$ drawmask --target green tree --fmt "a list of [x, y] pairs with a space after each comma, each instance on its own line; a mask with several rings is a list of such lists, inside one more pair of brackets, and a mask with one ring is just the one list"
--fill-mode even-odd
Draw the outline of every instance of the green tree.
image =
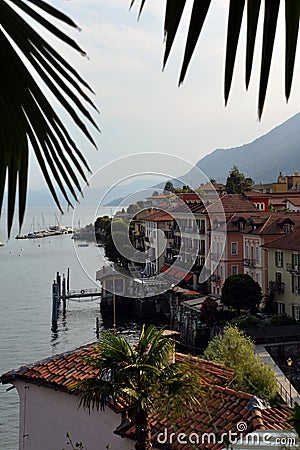
[[262, 297], [262, 293], [260, 285], [248, 274], [240, 274], [231, 276], [226, 279], [222, 288], [221, 296], [221, 300], [224, 305], [232, 308], [236, 310], [239, 315], [241, 309], [252, 309], [256, 307], [260, 304]]
[[140, 450], [147, 450], [151, 448], [151, 438], [149, 420], [150, 414], [159, 411], [170, 419], [174, 413], [174, 418], [185, 414], [189, 408], [193, 409], [199, 405], [199, 396], [202, 392], [199, 380], [196, 374], [191, 372], [186, 365], [170, 362], [170, 355], [174, 350], [174, 341], [164, 335], [162, 330], [158, 332], [152, 324], [148, 327], [143, 326], [136, 346], [123, 337], [114, 336], [112, 332], [103, 332], [97, 346], [98, 356], [85, 359], [87, 363], [97, 370], [94, 377], [75, 384], [71, 389], [79, 391], [81, 397], [80, 405], [89, 409], [94, 408], [103, 410], [107, 406], [108, 400], [117, 401], [120, 397], [126, 402], [129, 418], [136, 426], [136, 442], [135, 449]]
[[246, 178], [243, 173], [241, 173], [236, 165], [235, 164], [229, 173], [229, 174], [227, 178], [225, 189], [228, 194], [237, 194], [248, 191], [251, 191], [254, 183], [252, 179], [250, 178]]
[[200, 320], [204, 323], [210, 326], [211, 326], [215, 323], [216, 317], [218, 313], [218, 306], [217, 301], [213, 298], [209, 296], [204, 300], [202, 304], [200, 314]]
[[141, 208], [136, 204], [132, 204], [128, 206], [127, 211], [128, 214], [132, 214], [132, 215], [137, 213]]
[[[58, 102], [93, 145], [96, 145], [81, 115], [96, 128], [98, 128], [86, 106], [95, 108], [89, 97], [83, 90], [90, 88], [74, 69], [61, 55], [61, 50], [57, 51], [49, 43], [48, 35], [51, 33], [62, 42], [84, 55], [84, 51], [57, 25], [51, 19], [72, 27], [78, 27], [71, 19], [44, 1], [38, 0], [28, 2], [23, 0], [14, 1], [0, 0], [0, 42], [2, 66], [0, 73], [0, 88], [1, 110], [5, 112], [0, 119], [0, 214], [1, 212], [6, 179], [8, 180], [8, 212], [7, 227], [10, 235], [16, 198], [16, 189], [18, 185], [19, 211], [19, 221], [21, 226], [23, 220], [26, 202], [29, 148], [30, 144], [56, 204], [61, 207], [53, 181], [54, 179], [67, 203], [71, 205], [70, 197], [77, 199], [77, 192], [81, 190], [79, 178], [87, 181], [85, 173], [89, 168], [85, 159], [60, 118], [47, 99], [53, 95]], [[40, 28], [45, 30], [45, 38], [39, 33]], [[34, 77], [29, 71], [35, 71]], [[34, 9], [29, 5], [34, 3]], [[15, 10], [16, 3], [19, 9]]]
[[235, 326], [229, 325], [225, 328], [223, 333], [218, 335], [209, 343], [207, 348], [204, 353], [204, 358], [225, 365], [226, 367], [234, 369], [235, 375], [233, 385], [235, 389], [245, 391], [264, 399], [271, 399], [275, 397], [277, 392], [277, 381], [273, 369], [267, 365], [254, 353], [255, 347], [254, 342]]
[[171, 181], [167, 181], [165, 184], [164, 189], [164, 194], [168, 194], [169, 193], [174, 192], [175, 189], [173, 183]]

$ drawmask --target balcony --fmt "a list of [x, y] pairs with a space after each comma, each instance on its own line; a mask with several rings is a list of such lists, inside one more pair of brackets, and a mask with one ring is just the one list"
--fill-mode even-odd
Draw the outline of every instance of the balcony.
[[244, 266], [247, 267], [255, 267], [257, 265], [257, 261], [256, 259], [244, 258], [243, 263]]
[[219, 283], [220, 283], [221, 279], [220, 276], [213, 274], [210, 278], [212, 282]]
[[300, 274], [300, 266], [298, 264], [292, 263], [287, 263], [286, 268], [287, 271], [291, 273]]
[[284, 293], [285, 289], [285, 283], [283, 282], [270, 281], [269, 284], [269, 288], [272, 292], [280, 294]]

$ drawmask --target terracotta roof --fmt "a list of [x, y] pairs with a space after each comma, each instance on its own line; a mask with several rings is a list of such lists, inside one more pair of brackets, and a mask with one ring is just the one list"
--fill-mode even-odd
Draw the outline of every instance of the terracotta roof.
[[140, 217], [139, 220], [150, 221], [172, 221], [173, 219], [173, 217], [169, 214], [166, 212], [162, 210], [157, 211], [153, 212], [152, 212], [147, 215]]
[[[257, 211], [257, 209], [253, 203], [253, 202], [248, 199], [242, 194], [225, 194], [220, 197], [220, 199], [210, 205], [207, 205], [208, 212], [222, 212], [222, 207], [225, 213], [236, 212], [246, 212]], [[218, 204], [220, 206], [218, 209]]]
[[94, 356], [97, 354], [95, 344], [90, 344], [85, 346], [80, 347], [75, 350], [53, 356], [43, 360], [27, 365], [21, 366], [19, 369], [10, 371], [0, 376], [0, 381], [3, 383], [11, 383], [15, 379], [19, 379], [37, 384], [64, 391], [68, 391], [69, 386], [75, 382], [94, 376], [94, 369], [82, 361], [82, 358], [89, 356]]
[[[187, 412], [187, 416], [178, 420], [176, 424], [176, 433], [185, 433], [188, 437], [192, 432], [200, 436], [204, 433], [238, 432], [237, 424], [242, 422], [246, 423], [246, 433], [262, 429], [273, 430], [285, 430], [290, 428], [288, 421], [291, 413], [290, 408], [283, 406], [261, 408], [261, 401], [247, 393], [236, 391], [228, 387], [234, 376], [233, 370], [226, 368], [219, 364], [196, 357], [176, 352], [176, 361], [187, 364], [199, 373], [205, 396], [200, 399], [201, 404], [197, 412]], [[83, 357], [96, 355], [96, 342], [78, 348], [72, 351], [66, 352], [3, 374], [0, 378], [1, 383], [11, 383], [15, 380], [20, 380], [58, 390], [67, 391], [69, 386], [76, 381], [95, 376], [95, 370], [82, 360]], [[175, 431], [168, 419], [163, 417], [159, 414], [153, 414], [150, 421], [153, 442], [156, 446], [157, 436], [167, 428], [169, 436]], [[135, 429], [134, 425], [130, 425], [126, 428], [118, 428], [115, 432], [127, 437], [134, 438]], [[224, 448], [223, 444], [205, 442], [196, 448], [218, 450]], [[190, 444], [180, 444], [176, 441], [171, 445], [162, 447], [167, 449], [190, 450]], [[119, 412], [122, 408], [122, 401], [114, 409]]]
[[280, 237], [279, 238], [272, 241], [262, 246], [265, 248], [270, 248], [279, 249], [283, 250], [300, 251], [300, 230], [299, 228], [290, 233]]
[[[95, 376], [96, 370], [82, 360], [85, 356], [97, 356], [96, 342], [78, 348], [72, 351], [66, 352], [29, 365], [22, 366], [16, 370], [13, 370], [1, 375], [0, 380], [3, 384], [12, 382], [17, 379], [41, 385], [58, 390], [67, 391], [70, 386], [75, 382], [91, 377]], [[176, 361], [180, 362], [184, 362], [190, 365], [195, 369], [200, 371], [203, 383], [217, 383], [223, 385], [229, 383], [234, 375], [233, 370], [226, 368], [222, 365], [180, 353], [176, 353]]]
[[[225, 447], [224, 443], [218, 442], [222, 433], [238, 433], [234, 437], [240, 437], [252, 432], [260, 430], [286, 430], [292, 428], [288, 420], [291, 414], [291, 410], [287, 406], [268, 407], [250, 394], [233, 390], [228, 387], [214, 386], [209, 386], [205, 392], [203, 399], [200, 399], [201, 405], [196, 413], [187, 413], [186, 418], [181, 418], [176, 422], [175, 426], [159, 414], [153, 415], [150, 420], [151, 433], [154, 447], [159, 437], [160, 432], [162, 437], [167, 429], [168, 443], [165, 445], [159, 445], [160, 448], [183, 450], [190, 450], [192, 447], [189, 437], [193, 438], [195, 444], [195, 436], [199, 436], [199, 442], [195, 448], [206, 450], [209, 449], [216, 450], [220, 450]], [[118, 434], [134, 439], [135, 431], [134, 424]], [[186, 443], [180, 443], [176, 438], [180, 433], [184, 433]], [[241, 423], [244, 427], [244, 432], [241, 433]], [[210, 440], [205, 433], [211, 433]]]

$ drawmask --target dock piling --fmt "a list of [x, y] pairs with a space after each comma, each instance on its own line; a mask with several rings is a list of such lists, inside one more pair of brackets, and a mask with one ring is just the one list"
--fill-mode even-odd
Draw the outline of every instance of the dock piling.
[[56, 324], [57, 323], [58, 315], [59, 297], [59, 291], [57, 281], [56, 283], [55, 279], [52, 285], [52, 324]]

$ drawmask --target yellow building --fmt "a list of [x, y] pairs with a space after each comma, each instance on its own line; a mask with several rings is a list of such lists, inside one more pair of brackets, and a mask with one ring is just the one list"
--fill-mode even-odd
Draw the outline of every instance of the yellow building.
[[267, 251], [268, 257], [268, 268], [269, 290], [269, 294], [273, 304], [274, 309], [274, 313], [281, 314], [285, 313], [298, 321], [300, 317], [300, 229], [293, 232], [266, 244], [262, 247]]
[[295, 171], [293, 175], [288, 175], [290, 176], [283, 175], [280, 171], [278, 178], [277, 183], [272, 183], [272, 193], [275, 193], [286, 192], [290, 190], [300, 190], [300, 176], [299, 176], [297, 171]]

